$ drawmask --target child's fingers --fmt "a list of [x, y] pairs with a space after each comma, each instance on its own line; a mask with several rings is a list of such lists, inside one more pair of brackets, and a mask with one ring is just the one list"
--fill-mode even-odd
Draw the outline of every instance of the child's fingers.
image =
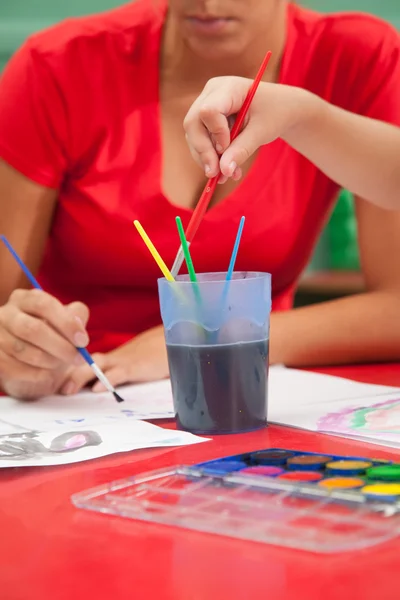
[[200, 109], [200, 118], [210, 135], [217, 153], [221, 155], [227, 148], [230, 142], [230, 132], [228, 118], [218, 110], [206, 104]]
[[239, 180], [242, 175], [241, 166], [250, 158], [260, 145], [257, 141], [256, 137], [248, 127], [236, 138], [223, 154], [220, 160], [220, 169], [222, 174], [227, 177], [231, 177], [235, 180]]
[[242, 177], [243, 175], [242, 170], [240, 167], [236, 167], [233, 171], [231, 177], [225, 176], [227, 175], [220, 174], [218, 182], [218, 184], [223, 184], [227, 182], [229, 178], [230, 178], [235, 181], [239, 181]]
[[207, 177], [211, 178], [218, 174], [219, 170], [219, 158], [215, 149], [213, 143], [207, 130], [200, 121], [196, 122], [192, 121], [186, 128], [186, 139], [192, 156], [197, 163], [204, 171]]
[[[219, 159], [229, 148], [231, 136], [230, 123], [241, 107], [251, 84], [250, 80], [238, 78], [217, 78], [209, 81], [200, 97], [192, 105], [184, 121], [184, 128], [191, 153], [196, 162], [203, 168], [207, 177], [213, 177], [219, 174]], [[235, 164], [230, 169], [226, 163], [224, 177], [232, 177], [238, 180], [241, 176], [241, 172], [236, 170]], [[239, 165], [245, 161], [243, 159]], [[221, 179], [221, 183], [225, 180]]]
[[239, 181], [242, 177], [242, 170], [240, 167], [236, 167], [233, 173], [232, 178], [235, 181]]

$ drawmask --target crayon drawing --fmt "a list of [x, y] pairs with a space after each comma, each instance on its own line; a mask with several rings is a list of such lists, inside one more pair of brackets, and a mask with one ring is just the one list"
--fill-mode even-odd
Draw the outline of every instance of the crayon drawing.
[[400, 435], [400, 399], [392, 399], [367, 406], [355, 408], [350, 408], [327, 414], [318, 420], [318, 431], [333, 432], [343, 434], [356, 435], [354, 434], [368, 435], [368, 433], [375, 435]]

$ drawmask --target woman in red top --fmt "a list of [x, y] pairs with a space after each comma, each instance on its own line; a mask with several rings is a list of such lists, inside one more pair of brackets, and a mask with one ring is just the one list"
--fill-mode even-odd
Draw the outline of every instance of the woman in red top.
[[[306, 88], [341, 108], [400, 125], [400, 39], [395, 29], [371, 16], [353, 14], [323, 16], [281, 0], [249, 0], [217, 2], [171, 0], [167, 3], [141, 0], [100, 16], [71, 20], [31, 38], [11, 60], [0, 82], [0, 226], [49, 293], [27, 291], [20, 272], [3, 249], [0, 259], [0, 367], [3, 390], [20, 397], [36, 397], [56, 390], [72, 394], [93, 377], [88, 367], [71, 365], [77, 355], [65, 338], [78, 345], [88, 345], [113, 384], [161, 378], [169, 374], [158, 306], [156, 282], [159, 272], [131, 223], [138, 218], [168, 264], [172, 264], [179, 244], [173, 218], [179, 214], [186, 227], [204, 184], [204, 175], [191, 158], [181, 125], [188, 109], [211, 77], [222, 75], [254, 76], [267, 49], [274, 53], [265, 80]], [[218, 190], [193, 243], [192, 252], [197, 272], [226, 270], [240, 215], [246, 214], [246, 226], [236, 267], [273, 273], [273, 313], [271, 321], [271, 361], [295, 365], [395, 359], [400, 357], [400, 217], [357, 199], [359, 239], [367, 290], [365, 294], [291, 311], [293, 291], [337, 196], [338, 185], [280, 139], [260, 149], [243, 167], [245, 177], [240, 183], [230, 180]]]

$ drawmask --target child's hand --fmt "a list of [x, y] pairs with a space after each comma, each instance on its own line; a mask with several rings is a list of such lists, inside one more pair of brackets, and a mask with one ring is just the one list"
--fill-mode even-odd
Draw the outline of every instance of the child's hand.
[[216, 176], [220, 170], [222, 174], [220, 182], [224, 182], [229, 176], [238, 181], [242, 175], [240, 167], [259, 147], [285, 135], [288, 130], [297, 123], [304, 110], [304, 99], [307, 100], [307, 92], [298, 88], [268, 83], [261, 83], [248, 111], [242, 131], [230, 146], [230, 126], [241, 107], [252, 84], [251, 80], [238, 77], [218, 77], [210, 80], [187, 114], [184, 123], [186, 137], [192, 156], [210, 178]]

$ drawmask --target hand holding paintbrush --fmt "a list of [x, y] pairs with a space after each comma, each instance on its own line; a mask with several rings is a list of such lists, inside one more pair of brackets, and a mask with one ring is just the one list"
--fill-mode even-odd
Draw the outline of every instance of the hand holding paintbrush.
[[[207, 182], [202, 194], [189, 222], [185, 235], [188, 245], [191, 244], [210, 203], [220, 177], [219, 172]], [[253, 82], [248, 90], [241, 107], [237, 114], [234, 124], [230, 133], [230, 139], [232, 143], [239, 135], [244, 123], [245, 119], [271, 57], [271, 52], [268, 51]], [[173, 265], [171, 271], [173, 277], [177, 277], [184, 260], [184, 256], [182, 244], [179, 249]]]
[[[7, 392], [20, 397], [28, 397], [49, 394], [56, 391], [52, 386], [69, 365], [77, 365], [82, 363], [82, 359], [88, 363], [94, 374], [119, 403], [123, 400], [117, 393], [85, 347], [89, 340], [82, 320], [56, 299], [45, 292], [5, 236], [1, 235], [0, 238], [35, 290], [19, 290], [1, 311], [0, 318], [0, 336], [3, 348], [7, 350], [6, 361], [8, 370], [13, 377], [21, 382], [19, 389], [15, 387]], [[86, 307], [77, 302], [75, 306], [76, 311], [80, 308], [88, 316]], [[44, 390], [42, 394], [37, 393], [38, 387]]]

